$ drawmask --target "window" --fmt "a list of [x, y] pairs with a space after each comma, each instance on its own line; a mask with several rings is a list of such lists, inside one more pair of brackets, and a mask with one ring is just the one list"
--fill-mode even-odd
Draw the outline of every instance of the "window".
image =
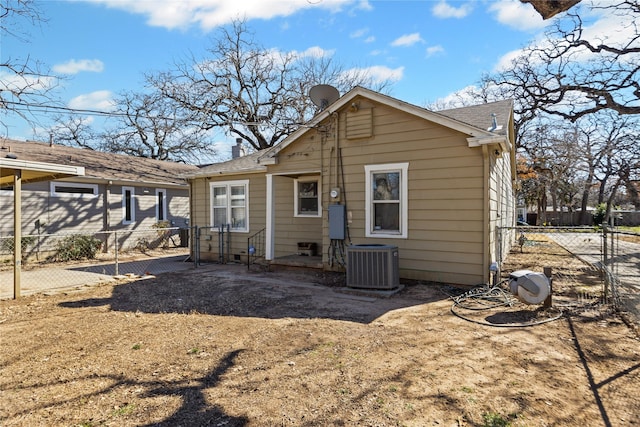
[[215, 183], [210, 183], [211, 195], [211, 222], [212, 226], [216, 227], [229, 225], [232, 231], [248, 231], [248, 188], [249, 180], [242, 180], [240, 181], [234, 181]]
[[130, 224], [135, 222], [135, 193], [133, 187], [122, 187], [122, 201], [123, 217], [122, 224]]
[[310, 179], [296, 179], [294, 182], [294, 216], [308, 216], [317, 217], [321, 216], [319, 184], [318, 179], [308, 180]]
[[166, 190], [162, 189], [156, 189], [156, 219], [158, 222], [167, 220], [167, 205]]
[[98, 186], [94, 184], [85, 184], [61, 182], [50, 182], [50, 192], [51, 196], [56, 197], [66, 196], [75, 197], [98, 197]]
[[366, 237], [406, 238], [408, 230], [408, 196], [407, 185], [408, 163], [400, 163], [398, 164], [374, 165], [365, 166], [366, 180]]

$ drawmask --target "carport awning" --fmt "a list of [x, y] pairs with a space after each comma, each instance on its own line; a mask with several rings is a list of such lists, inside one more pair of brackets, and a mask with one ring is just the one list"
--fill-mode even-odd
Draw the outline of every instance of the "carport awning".
[[20, 297], [20, 277], [22, 253], [21, 249], [22, 235], [21, 231], [22, 223], [21, 200], [21, 189], [23, 183], [43, 181], [84, 175], [84, 167], [62, 165], [21, 160], [13, 158], [0, 158], [0, 188], [13, 187], [14, 209], [14, 240], [13, 244], [14, 260], [13, 266], [14, 274], [14, 299]]
[[7, 158], [0, 158], [0, 187], [8, 187], [13, 186], [16, 171], [20, 171], [22, 183], [26, 183], [51, 180], [75, 176], [84, 176], [84, 167], [55, 164], [29, 161]]

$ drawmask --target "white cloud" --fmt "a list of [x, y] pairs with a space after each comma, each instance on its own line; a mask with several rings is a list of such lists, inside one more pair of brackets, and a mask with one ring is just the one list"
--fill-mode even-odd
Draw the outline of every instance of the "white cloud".
[[419, 42], [424, 42], [419, 33], [414, 33], [410, 34], [404, 35], [398, 38], [391, 43], [392, 46], [411, 46]]
[[493, 69], [494, 72], [500, 72], [505, 70], [511, 68], [512, 61], [519, 57], [523, 52], [520, 48], [519, 50], [513, 50], [508, 52], [501, 57], [496, 64]]
[[433, 15], [439, 18], [463, 18], [470, 14], [473, 8], [471, 3], [466, 3], [461, 6], [457, 7], [452, 6], [448, 4], [446, 0], [440, 0], [432, 9]]
[[357, 9], [368, 11], [369, 11], [373, 10], [373, 6], [369, 3], [369, 0], [360, 0], [357, 5]]
[[43, 76], [21, 75], [13, 73], [0, 72], [0, 92], [4, 91], [11, 92], [35, 92], [48, 90], [56, 85], [59, 80], [54, 77]]
[[431, 46], [426, 49], [426, 53], [427, 57], [430, 57], [435, 55], [439, 53], [443, 53], [444, 52], [444, 48], [440, 45], [433, 45], [435, 46]]
[[70, 75], [85, 71], [92, 72], [102, 72], [104, 69], [104, 65], [102, 61], [95, 59], [87, 59], [77, 60], [73, 59], [61, 64], [57, 64], [53, 66], [53, 71], [57, 73], [66, 74]]
[[456, 108], [478, 104], [477, 98], [472, 95], [478, 92], [479, 88], [474, 85], [470, 85], [451, 93], [432, 102], [426, 108], [436, 111], [447, 109]]
[[503, 24], [515, 29], [527, 31], [540, 29], [544, 28], [547, 24], [537, 12], [530, 5], [522, 3], [518, 0], [498, 0], [500, 1], [490, 3], [489, 11], [495, 14], [498, 21]]
[[113, 109], [112, 91], [103, 90], [81, 95], [69, 100], [68, 107], [74, 109], [109, 111]]
[[344, 72], [345, 76], [361, 76], [365, 75], [371, 77], [374, 83], [379, 83], [387, 81], [396, 82], [402, 80], [404, 73], [404, 67], [399, 67], [394, 69], [384, 66], [370, 66], [372, 67], [360, 68], [353, 68]]
[[[136, 0], [86, 0], [95, 3], [103, 4], [112, 8], [146, 16], [149, 25], [171, 29], [184, 28], [196, 25], [207, 31], [230, 22], [235, 19], [241, 18], [252, 19], [269, 19], [278, 16], [289, 16], [303, 9], [320, 8], [336, 12], [340, 11], [343, 7], [354, 3], [354, 0], [291, 1], [273, 0], [191, 0], [187, 1], [165, 0], [144, 1]], [[364, 10], [370, 10], [371, 6], [368, 1], [362, 0], [357, 3], [356, 8]]]
[[369, 29], [367, 28], [362, 28], [352, 32], [349, 36], [350, 38], [355, 39], [364, 37], [369, 31]]
[[308, 47], [306, 50], [300, 52], [296, 51], [291, 52], [296, 58], [309, 57], [317, 58], [330, 57], [335, 53], [335, 50], [327, 50], [322, 48], [318, 46]]

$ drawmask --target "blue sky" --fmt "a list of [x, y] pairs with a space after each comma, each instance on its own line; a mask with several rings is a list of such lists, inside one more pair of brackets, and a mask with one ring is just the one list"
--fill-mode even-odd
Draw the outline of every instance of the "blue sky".
[[[541, 34], [550, 21], [543, 21], [530, 5], [515, 0], [469, 1], [437, 0], [152, 0], [49, 0], [38, 3], [46, 22], [28, 30], [30, 35], [28, 44], [13, 38], [3, 38], [0, 54], [2, 59], [30, 57], [42, 62], [56, 73], [67, 76], [55, 94], [70, 108], [107, 110], [111, 99], [124, 91], [140, 91], [144, 73], [170, 69], [173, 62], [183, 60], [189, 55], [202, 56], [219, 26], [227, 24], [234, 18], [245, 17], [256, 38], [264, 47], [289, 52], [325, 52], [346, 68], [366, 68], [376, 75], [394, 80], [389, 95], [423, 107], [477, 82], [483, 73], [492, 71], [507, 57]], [[28, 124], [10, 116], [4, 118], [3, 136], [16, 139], [32, 139], [33, 135]]]

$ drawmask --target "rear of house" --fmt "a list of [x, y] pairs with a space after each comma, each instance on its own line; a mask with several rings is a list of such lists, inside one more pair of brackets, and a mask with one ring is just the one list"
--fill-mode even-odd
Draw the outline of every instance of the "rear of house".
[[[263, 229], [265, 234], [266, 258], [273, 262], [285, 256], [317, 254], [323, 269], [343, 271], [346, 265], [346, 255], [351, 245], [389, 245], [397, 247], [399, 256], [399, 274], [401, 278], [449, 283], [474, 284], [489, 281], [489, 270], [501, 249], [496, 228], [514, 223], [515, 210], [513, 193], [514, 169], [513, 127], [511, 102], [507, 101], [435, 113], [362, 88], [356, 88], [330, 106], [280, 144], [245, 161], [244, 167], [233, 168], [234, 160], [227, 164], [227, 169], [192, 180], [193, 203], [204, 212], [192, 216], [199, 226], [201, 217], [215, 225], [216, 219], [206, 215], [207, 206], [216, 204], [210, 193], [214, 182], [242, 182], [250, 213], [248, 226], [242, 230], [232, 227], [228, 237], [238, 258], [247, 253], [247, 237]], [[209, 194], [195, 188], [205, 189], [199, 181], [209, 179]], [[209, 252], [214, 260], [217, 248], [214, 243]], [[252, 169], [250, 174], [240, 174], [242, 169]]]

